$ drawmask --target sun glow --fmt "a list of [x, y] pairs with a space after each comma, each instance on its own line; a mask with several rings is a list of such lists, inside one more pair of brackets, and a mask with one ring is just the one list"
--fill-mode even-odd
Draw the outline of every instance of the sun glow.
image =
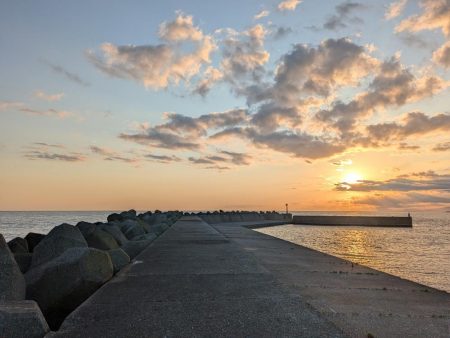
[[359, 173], [355, 172], [348, 172], [344, 177], [344, 182], [350, 184], [354, 184], [361, 180], [362, 180], [362, 176]]

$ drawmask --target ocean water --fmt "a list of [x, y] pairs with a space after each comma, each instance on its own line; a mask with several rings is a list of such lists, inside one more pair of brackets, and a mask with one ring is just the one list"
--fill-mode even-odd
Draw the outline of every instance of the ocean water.
[[[405, 228], [361, 227], [355, 226], [327, 226], [289, 225], [277, 226], [258, 229], [257, 231], [297, 244], [304, 246], [407, 279], [442, 290], [450, 292], [450, 213], [440, 213], [424, 212], [422, 213], [412, 213], [413, 221], [413, 228]], [[348, 215], [356, 213], [345, 213], [304, 212], [292, 214]], [[358, 215], [377, 215], [373, 213], [358, 213]], [[404, 214], [389, 214], [397, 216], [407, 216]]]
[[102, 221], [106, 222], [107, 216], [115, 211], [16, 211], [12, 212], [8, 211], [0, 211], [0, 232], [7, 241], [15, 237], [23, 237], [30, 232], [34, 232], [46, 234], [54, 227], [63, 223], [75, 224], [81, 221], [93, 222]]

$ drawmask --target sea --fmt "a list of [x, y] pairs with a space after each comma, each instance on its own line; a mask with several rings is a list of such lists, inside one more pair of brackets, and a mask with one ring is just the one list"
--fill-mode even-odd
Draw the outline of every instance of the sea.
[[[412, 212], [413, 228], [398, 228], [351, 226], [320, 226], [298, 225], [291, 224], [257, 229], [257, 231], [300, 245], [363, 265], [406, 279], [445, 291], [450, 293], [450, 212]], [[293, 212], [294, 215], [354, 215], [387, 216], [408, 216], [404, 213], [368, 213], [328, 212]]]
[[[286, 225], [263, 228], [256, 230], [284, 240], [335, 256], [432, 287], [446, 291], [450, 293], [450, 212], [412, 212], [413, 228], [396, 228], [345, 226], [324, 226]], [[8, 240], [18, 236], [23, 237], [29, 232], [48, 233], [54, 226], [64, 223], [75, 224], [80, 221], [96, 222], [106, 220], [107, 215], [115, 211], [0, 211], [0, 233]], [[323, 212], [293, 212], [293, 214], [312, 215], [361, 215], [406, 216], [406, 214], [390, 213], [373, 213]]]

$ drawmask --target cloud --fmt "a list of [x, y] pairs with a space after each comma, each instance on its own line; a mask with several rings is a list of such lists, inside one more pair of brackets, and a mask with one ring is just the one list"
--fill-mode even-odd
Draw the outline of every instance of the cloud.
[[333, 165], [341, 167], [344, 166], [348, 166], [353, 164], [353, 161], [350, 159], [345, 159], [341, 160], [332, 162]]
[[96, 146], [90, 146], [90, 149], [93, 153], [98, 154], [104, 156], [110, 156], [114, 154], [114, 152], [106, 148], [104, 148]]
[[84, 161], [85, 157], [81, 155], [70, 155], [64, 154], [52, 153], [41, 151], [31, 151], [27, 153], [26, 152], [25, 157], [31, 160], [53, 160], [58, 161], [73, 162], [77, 162]]
[[121, 139], [134, 142], [139, 144], [157, 148], [173, 149], [177, 149], [196, 150], [201, 146], [197, 143], [189, 141], [189, 139], [175, 134], [174, 133], [161, 131], [156, 128], [149, 128], [142, 132], [135, 134], [127, 134], [123, 133], [119, 135]]
[[[111, 43], [105, 43], [101, 45], [99, 54], [89, 49], [86, 54], [91, 63], [104, 73], [114, 77], [134, 80], [141, 83], [146, 87], [156, 89], [166, 88], [172, 84], [188, 83], [195, 76], [199, 74], [204, 66], [210, 64], [210, 54], [217, 48], [211, 36], [205, 35], [199, 28], [194, 26], [192, 17], [179, 12], [174, 21], [161, 23], [159, 33], [160, 39], [165, 42], [157, 45], [126, 45], [118, 46]], [[190, 44], [193, 48], [187, 48]]]
[[406, 31], [413, 32], [417, 32], [425, 30], [431, 30], [440, 29], [446, 37], [450, 37], [450, 2], [447, 0], [423, 0], [419, 3], [424, 12], [419, 15], [413, 15], [405, 19], [399, 23], [396, 28], [397, 33]]
[[432, 150], [435, 151], [446, 151], [450, 150], [450, 142], [446, 142], [442, 143], [439, 143], [434, 146]]
[[279, 26], [277, 27], [275, 27], [275, 29], [271, 31], [273, 39], [278, 40], [279, 40], [283, 38], [292, 33], [293, 33], [293, 29], [289, 27]]
[[267, 10], [262, 10], [254, 16], [254, 20], [258, 20], [265, 17], [269, 16], [270, 12]]
[[436, 174], [435, 172], [425, 172], [423, 173], [399, 176], [395, 178], [384, 181], [362, 180], [355, 183], [342, 182], [335, 184], [335, 190], [342, 191], [358, 191], [362, 192], [381, 191], [438, 191], [440, 190], [450, 192], [450, 175], [447, 174], [443, 175]]
[[81, 162], [86, 160], [86, 156], [80, 153], [74, 152], [63, 153], [59, 152], [55, 152], [54, 149], [64, 150], [66, 148], [62, 145], [56, 144], [50, 144], [42, 142], [36, 142], [26, 147], [27, 149], [24, 154], [24, 157], [30, 160], [48, 160], [52, 161], [75, 162]]
[[408, 32], [404, 32], [398, 37], [408, 46], [410, 46], [415, 47], [420, 49], [424, 49], [430, 47], [430, 42], [421, 37], [417, 35]]
[[385, 13], [385, 18], [386, 20], [390, 20], [395, 18], [401, 15], [406, 5], [408, 0], [398, 0], [396, 1], [391, 3], [387, 9]]
[[59, 144], [51, 144], [43, 142], [34, 142], [33, 145], [40, 147], [49, 147], [54, 148], [65, 149], [65, 147], [63, 145]]
[[401, 150], [416, 150], [420, 149], [420, 146], [407, 144], [408, 143], [401, 142], [400, 144], [399, 142], [398, 149]]
[[194, 164], [205, 165], [211, 165], [206, 168], [215, 169], [227, 169], [230, 167], [224, 167], [223, 164], [231, 164], [239, 166], [242, 165], [249, 165], [251, 161], [252, 157], [247, 154], [228, 151], [220, 151], [214, 155], [209, 155], [201, 157], [189, 157], [188, 161]]
[[159, 125], [144, 127], [143, 130], [136, 134], [121, 134], [119, 137], [125, 140], [133, 141], [140, 144], [148, 145], [154, 147], [170, 149], [183, 149], [194, 150], [200, 148], [199, 138], [207, 136], [208, 130], [212, 130], [233, 127], [244, 123], [248, 118], [247, 110], [243, 109], [235, 109], [224, 112], [205, 114], [195, 118], [179, 114], [171, 113], [165, 113], [165, 117], [167, 122]]
[[163, 22], [160, 26], [159, 31], [159, 35], [162, 40], [173, 42], [188, 41], [186, 40], [196, 41], [200, 41], [204, 39], [203, 32], [199, 28], [194, 26], [193, 21], [193, 17], [179, 12], [177, 16], [174, 21], [168, 22]]
[[358, 120], [369, 115], [378, 109], [384, 109], [388, 107], [395, 106], [399, 107], [407, 103], [415, 102], [427, 97], [431, 97], [448, 86], [441, 78], [434, 76], [424, 76], [417, 78], [407, 69], [402, 66], [397, 58], [391, 58], [381, 64], [375, 76], [368, 86], [368, 90], [358, 95], [352, 100], [346, 103], [339, 101], [335, 101], [331, 108], [320, 110], [316, 115], [317, 119], [334, 127], [342, 133], [346, 133], [352, 130]]
[[171, 156], [165, 155], [147, 154], [143, 156], [152, 161], [163, 163], [180, 162], [181, 160], [182, 159], [178, 157], [173, 155]]
[[285, 0], [283, 1], [282, 1], [278, 4], [277, 9], [280, 11], [294, 11], [298, 5], [303, 1], [301, 0]]
[[376, 194], [373, 196], [369, 196], [353, 198], [352, 203], [361, 205], [365, 205], [379, 208], [388, 209], [411, 210], [417, 209], [418, 210], [423, 210], [424, 208], [431, 209], [436, 209], [449, 206], [450, 200], [450, 196], [446, 194], [444, 195], [440, 195], [411, 192], [412, 193], [392, 194]]
[[261, 133], [256, 128], [242, 128], [237, 127], [226, 129], [211, 136], [211, 138], [216, 140], [225, 139], [232, 137], [238, 137], [250, 141], [253, 145], [274, 150], [280, 152], [290, 154], [296, 157], [311, 159], [315, 159], [329, 157], [345, 150], [345, 146], [334, 139], [312, 135], [302, 132], [293, 132], [289, 130], [284, 130], [265, 133]]
[[264, 65], [268, 62], [270, 55], [264, 48], [264, 42], [267, 32], [263, 25], [257, 24], [249, 29], [240, 33], [233, 31], [229, 32], [228, 36], [221, 42], [222, 48], [222, 54], [221, 69], [225, 79], [233, 85], [239, 86], [239, 81], [245, 79], [249, 76], [252, 81], [259, 80], [264, 72]]
[[369, 138], [375, 142], [379, 141], [388, 142], [392, 140], [401, 140], [414, 135], [422, 135], [436, 131], [450, 131], [450, 114], [438, 114], [432, 117], [420, 112], [412, 112], [414, 113], [409, 113], [399, 122], [383, 123], [366, 126], [368, 132]]
[[53, 102], [61, 100], [65, 94], [64, 93], [48, 94], [40, 90], [38, 90], [34, 92], [34, 96], [39, 99], [44, 100], [49, 102]]
[[444, 44], [437, 50], [433, 53], [433, 61], [447, 69], [450, 69], [450, 41], [448, 41]]
[[40, 116], [56, 117], [57, 118], [62, 119], [74, 116], [75, 115], [73, 112], [62, 110], [58, 110], [51, 108], [50, 108], [46, 110], [38, 110], [31, 108], [25, 107], [18, 110], [22, 112], [33, 115]]
[[96, 146], [90, 146], [90, 150], [95, 154], [97, 154], [103, 156], [105, 161], [118, 161], [128, 163], [136, 163], [140, 160], [134, 157], [129, 157], [121, 155], [107, 148], [100, 147]]
[[348, 27], [348, 23], [363, 23], [362, 19], [355, 17], [350, 16], [353, 12], [359, 10], [367, 8], [364, 4], [357, 2], [349, 1], [340, 4], [335, 7], [336, 14], [334, 14], [327, 19], [323, 26], [324, 29], [336, 31], [335, 30]]
[[41, 61], [45, 64], [56, 73], [63, 75], [65, 78], [77, 84], [85, 87], [90, 86], [90, 83], [86, 81], [76, 74], [66, 69], [59, 65], [56, 65], [44, 60]]
[[25, 105], [24, 104], [23, 102], [11, 101], [4, 101], [0, 100], [0, 112], [3, 111], [16, 110], [16, 109], [21, 107]]

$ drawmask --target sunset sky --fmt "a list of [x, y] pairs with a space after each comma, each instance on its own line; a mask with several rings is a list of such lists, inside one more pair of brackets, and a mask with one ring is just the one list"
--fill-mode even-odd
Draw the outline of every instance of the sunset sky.
[[283, 210], [285, 202], [294, 210], [384, 210], [405, 212], [417, 210], [450, 210], [450, 0], [387, 0], [315, 1], [311, 0], [145, 1], [0, 1], [0, 210], [71, 210], [162, 209], [203, 210], [212, 209]]

